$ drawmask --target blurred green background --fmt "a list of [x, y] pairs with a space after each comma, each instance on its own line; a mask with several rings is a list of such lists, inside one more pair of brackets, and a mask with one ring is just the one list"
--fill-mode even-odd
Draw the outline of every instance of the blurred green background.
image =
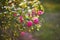
[[60, 0], [41, 0], [41, 2], [42, 2], [45, 9], [45, 14], [43, 16], [43, 26], [41, 28], [40, 32], [36, 32], [35, 35], [36, 36], [38, 40], [60, 40]]

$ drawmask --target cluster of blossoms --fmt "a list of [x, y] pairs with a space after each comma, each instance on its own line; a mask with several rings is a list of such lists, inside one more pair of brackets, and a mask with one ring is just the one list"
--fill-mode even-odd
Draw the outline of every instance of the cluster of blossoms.
[[[19, 9], [21, 11], [20, 14], [16, 13], [13, 14], [14, 17], [17, 17], [19, 21], [18, 22], [20, 22], [21, 25], [22, 25], [22, 28], [28, 29], [30, 31], [35, 29], [35, 30], [37, 29], [38, 31], [38, 32], [41, 26], [41, 23], [40, 21], [39, 18], [41, 15], [44, 14], [44, 9], [43, 9], [43, 6], [41, 4], [40, 1], [37, 0], [33, 0], [32, 1], [30, 0], [31, 1], [23, 0], [23, 2], [20, 3], [19, 5], [20, 6], [20, 9]], [[17, 17], [18, 16], [18, 17]], [[27, 30], [26, 31], [27, 31]]]
[[[24, 32], [33, 32], [33, 31], [39, 31], [40, 28], [41, 27], [41, 21], [40, 20], [41, 15], [43, 15], [44, 14], [44, 9], [41, 3], [39, 0], [10, 0], [7, 2], [7, 5], [5, 5], [4, 7], [1, 7], [7, 9], [2, 13], [4, 16], [6, 20], [5, 21], [8, 21], [6, 23], [3, 22], [1, 22], [8, 25], [5, 25], [6, 27], [2, 28], [3, 31], [8, 33], [8, 34], [10, 33], [10, 34], [13, 33], [13, 35], [18, 35], [18, 31], [21, 32], [21, 35], [23, 35], [24, 34]], [[4, 20], [4, 18], [1, 19]], [[7, 19], [9, 19], [7, 20]], [[11, 30], [10, 29], [11, 29]], [[10, 30], [10, 31], [9, 30]]]

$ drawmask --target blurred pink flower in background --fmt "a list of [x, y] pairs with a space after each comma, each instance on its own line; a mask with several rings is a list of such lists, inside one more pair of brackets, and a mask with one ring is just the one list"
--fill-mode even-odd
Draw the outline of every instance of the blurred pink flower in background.
[[[33, 38], [33, 35], [27, 32], [21, 32], [21, 36], [23, 39], [24, 40], [35, 40], [37, 39]], [[22, 37], [22, 35], [23, 35], [23, 36]]]
[[21, 32], [20, 35], [23, 36], [25, 35], [25, 32]]

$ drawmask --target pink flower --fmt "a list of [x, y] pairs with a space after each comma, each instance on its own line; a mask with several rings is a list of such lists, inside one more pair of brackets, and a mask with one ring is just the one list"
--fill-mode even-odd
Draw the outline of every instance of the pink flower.
[[27, 24], [28, 27], [30, 27], [34, 24], [33, 23], [32, 21], [28, 21]]
[[24, 36], [25, 34], [25, 32], [21, 32], [21, 34], [19, 35]]
[[40, 23], [39, 22], [39, 19], [37, 18], [36, 18], [32, 21], [36, 24]]
[[22, 24], [23, 21], [23, 17], [21, 15], [20, 17], [20, 21]]
[[40, 15], [44, 14], [44, 13], [41, 9], [39, 12], [38, 10], [38, 15]]

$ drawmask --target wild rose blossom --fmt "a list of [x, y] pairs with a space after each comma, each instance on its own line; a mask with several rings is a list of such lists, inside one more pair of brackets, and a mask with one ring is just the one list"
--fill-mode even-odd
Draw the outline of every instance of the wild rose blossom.
[[44, 13], [41, 9], [40, 12], [39, 10], [37, 14], [40, 15], [44, 14]]
[[28, 21], [27, 24], [28, 27], [30, 27], [34, 24], [33, 23], [32, 21]]
[[34, 18], [34, 21], [33, 19], [34, 24], [38, 24], [39, 23], [39, 19], [38, 18]]

